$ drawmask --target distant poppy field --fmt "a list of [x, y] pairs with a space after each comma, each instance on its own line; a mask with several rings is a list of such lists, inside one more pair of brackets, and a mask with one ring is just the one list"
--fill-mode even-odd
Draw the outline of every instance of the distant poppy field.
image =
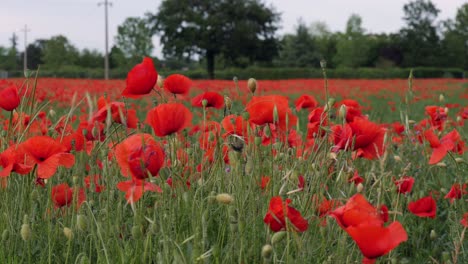
[[1, 241], [0, 258], [2, 263], [452, 263], [468, 263], [468, 241], [465, 237], [468, 226], [468, 157], [467, 153], [468, 83], [459, 79], [356, 80], [315, 79], [271, 81], [263, 80], [191, 80], [182, 74], [161, 77], [151, 58], [145, 58], [129, 72], [126, 80], [97, 80], [40, 78], [0, 79], [0, 103], [2, 123], [0, 163], [0, 223]]

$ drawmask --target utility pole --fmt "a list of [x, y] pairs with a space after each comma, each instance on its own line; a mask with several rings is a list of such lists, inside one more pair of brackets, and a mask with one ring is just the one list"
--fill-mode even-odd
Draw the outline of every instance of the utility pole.
[[26, 24], [24, 27], [24, 29], [20, 30], [24, 32], [24, 49], [23, 66], [23, 71], [26, 72], [27, 68], [27, 33], [31, 30], [29, 29], [28, 28]]
[[109, 78], [109, 65], [108, 46], [108, 6], [112, 6], [112, 3], [107, 0], [102, 1], [104, 2], [100, 2], [99, 1], [98, 6], [104, 5], [105, 15], [105, 51], [104, 70], [104, 74], [105, 80], [108, 80]]

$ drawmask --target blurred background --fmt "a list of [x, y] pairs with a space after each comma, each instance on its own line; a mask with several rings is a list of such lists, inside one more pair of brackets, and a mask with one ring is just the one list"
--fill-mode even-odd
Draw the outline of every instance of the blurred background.
[[416, 77], [447, 77], [464, 78], [468, 69], [468, 2], [460, 0], [427, 0], [405, 1], [340, 0], [322, 1], [294, 0], [168, 0], [162, 1], [140, 0], [136, 1], [52, 0], [3, 0], [0, 9], [0, 78], [22, 76], [25, 68], [34, 70], [40, 68], [40, 76], [79, 78], [105, 78], [106, 46], [109, 78], [125, 78], [128, 71], [145, 56], [153, 56], [159, 73], [165, 75], [178, 71], [192, 78], [206, 79], [210, 78], [225, 79], [254, 77], [261, 79], [316, 78], [321, 76], [320, 61], [325, 60], [330, 76], [336, 78], [407, 78], [409, 68], [415, 68]]

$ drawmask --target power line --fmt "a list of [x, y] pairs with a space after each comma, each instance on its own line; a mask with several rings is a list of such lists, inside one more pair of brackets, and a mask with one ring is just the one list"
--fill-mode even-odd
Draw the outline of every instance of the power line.
[[24, 50], [23, 67], [23, 71], [26, 72], [27, 68], [27, 34], [30, 30], [31, 31], [27, 26], [26, 24], [23, 29], [19, 31], [25, 32], [24, 33]]
[[104, 76], [105, 80], [108, 80], [109, 78], [109, 66], [108, 39], [108, 7], [113, 5], [112, 4], [112, 3], [107, 0], [102, 1], [104, 2], [100, 2], [99, 1], [98, 6], [104, 5], [105, 15], [105, 50], [104, 69]]

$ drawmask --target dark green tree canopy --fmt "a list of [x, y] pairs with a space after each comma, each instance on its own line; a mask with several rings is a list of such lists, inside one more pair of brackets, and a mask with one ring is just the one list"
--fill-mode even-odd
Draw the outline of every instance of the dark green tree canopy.
[[277, 53], [277, 42], [275, 35], [280, 18], [279, 14], [271, 7], [267, 7], [262, 1], [256, 0], [164, 0], [156, 14], [148, 14], [149, 21], [153, 24], [153, 32], [161, 36], [161, 42], [164, 47], [162, 52], [169, 57], [190, 57], [198, 55], [206, 58], [208, 70], [210, 77], [214, 77], [214, 65], [216, 56], [221, 55], [235, 66], [246, 59], [250, 61], [271, 61]]
[[118, 34], [115, 39], [116, 41], [116, 46], [123, 52], [126, 57], [131, 59], [135, 62], [141, 61], [142, 57], [146, 56], [150, 56], [152, 52], [154, 47], [152, 42], [152, 38], [151, 29], [148, 24], [146, 20], [141, 18], [135, 17], [129, 17], [124, 21], [122, 25], [118, 26]]

